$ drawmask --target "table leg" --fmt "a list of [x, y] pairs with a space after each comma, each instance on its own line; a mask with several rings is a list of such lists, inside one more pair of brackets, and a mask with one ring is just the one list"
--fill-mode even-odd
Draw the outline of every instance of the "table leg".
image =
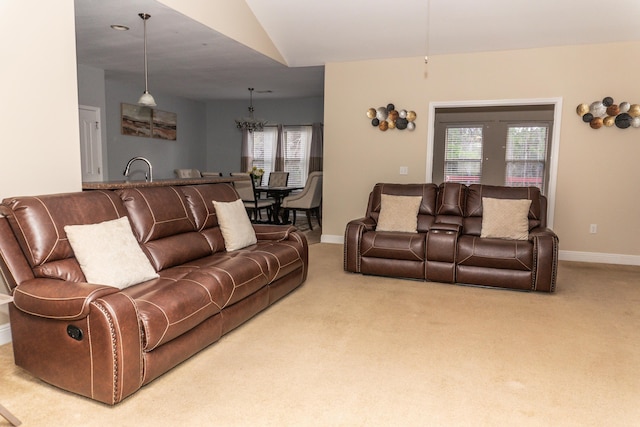
[[6, 419], [10, 424], [14, 426], [18, 426], [22, 424], [20, 420], [19, 420], [6, 408], [0, 404], [0, 415]]
[[274, 197], [274, 223], [279, 225], [283, 224], [283, 223], [280, 217], [280, 212], [282, 199], [281, 199], [280, 195], [278, 195]]

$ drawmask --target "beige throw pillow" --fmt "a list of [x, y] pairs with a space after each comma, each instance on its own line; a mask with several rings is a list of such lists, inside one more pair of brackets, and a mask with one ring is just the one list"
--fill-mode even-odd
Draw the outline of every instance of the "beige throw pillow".
[[254, 229], [251, 223], [242, 200], [239, 199], [232, 202], [225, 202], [213, 201], [221, 232], [225, 243], [225, 247], [227, 251], [234, 251], [256, 243], [257, 239]]
[[531, 203], [531, 200], [525, 199], [502, 199], [488, 198], [482, 197], [483, 211], [481, 237], [500, 238], [515, 240], [527, 240], [529, 228], [528, 215]]
[[81, 225], [66, 225], [64, 229], [70, 244], [84, 274], [89, 283], [109, 285], [122, 289], [132, 285], [158, 277], [149, 260], [140, 247], [133, 233], [127, 217], [95, 224]]
[[422, 197], [420, 196], [397, 196], [385, 194], [381, 194], [381, 207], [376, 230], [381, 231], [393, 231], [417, 233], [417, 217]]

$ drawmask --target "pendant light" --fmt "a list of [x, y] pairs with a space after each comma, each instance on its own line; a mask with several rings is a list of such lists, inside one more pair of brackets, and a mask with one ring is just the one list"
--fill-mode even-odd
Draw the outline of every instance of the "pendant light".
[[254, 117], [254, 108], [252, 102], [252, 94], [255, 88], [248, 88], [250, 95], [250, 105], [248, 108], [249, 113], [249, 117], [246, 117], [235, 119], [236, 124], [237, 128], [242, 130], [246, 130], [250, 132], [257, 131], [263, 131], [264, 127], [267, 122], [261, 119], [256, 120]]
[[157, 105], [152, 95], [148, 91], [148, 79], [147, 56], [147, 46], [146, 27], [146, 23], [150, 16], [149, 14], [143, 13], [139, 13], [140, 18], [143, 20], [144, 30], [144, 66], [145, 86], [145, 90], [141, 97], [139, 98], [138, 103], [139, 105], [152, 107]]

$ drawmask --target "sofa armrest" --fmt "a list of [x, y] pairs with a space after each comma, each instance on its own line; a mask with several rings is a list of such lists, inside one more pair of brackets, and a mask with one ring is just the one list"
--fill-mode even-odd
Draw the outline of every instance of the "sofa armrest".
[[540, 291], [555, 292], [558, 262], [558, 254], [559, 240], [554, 231], [548, 228], [538, 227], [530, 231], [529, 235], [529, 239], [534, 245], [534, 259], [535, 271], [533, 289]]
[[263, 224], [253, 224], [254, 229], [258, 241], [281, 241], [289, 239], [291, 233], [297, 230], [297, 228], [293, 226], [287, 225]]
[[537, 237], [546, 236], [556, 237], [557, 239], [557, 236], [553, 230], [549, 228], [543, 227], [536, 227], [529, 232], [529, 240], [531, 240]]
[[374, 219], [370, 217], [362, 217], [364, 218], [355, 219], [349, 222], [346, 226], [344, 240], [344, 270], [352, 272], [361, 272], [360, 266], [362, 254], [361, 253], [361, 241], [362, 237], [365, 232], [374, 231], [376, 227], [376, 223]]
[[23, 312], [40, 317], [62, 320], [75, 320], [83, 318], [89, 314], [91, 302], [107, 295], [119, 292], [119, 289], [111, 286], [67, 281], [45, 278], [36, 278], [24, 282], [17, 286], [13, 293], [15, 307]]

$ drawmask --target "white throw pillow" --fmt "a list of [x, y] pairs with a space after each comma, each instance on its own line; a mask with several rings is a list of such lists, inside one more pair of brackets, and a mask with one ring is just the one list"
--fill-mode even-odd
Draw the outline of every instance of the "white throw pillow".
[[385, 194], [381, 194], [381, 205], [380, 212], [376, 228], [379, 231], [397, 231], [402, 232], [417, 233], [417, 217], [422, 197], [420, 196], [398, 196]]
[[527, 240], [529, 228], [528, 215], [531, 203], [531, 200], [525, 199], [502, 199], [488, 198], [482, 197], [483, 209], [481, 237], [500, 238], [515, 240]]
[[70, 244], [84, 274], [89, 283], [109, 285], [122, 289], [132, 285], [158, 277], [149, 260], [143, 252], [134, 236], [127, 217], [95, 224], [81, 225], [66, 225], [64, 229]]
[[257, 241], [256, 235], [245, 208], [243, 201], [239, 199], [232, 202], [225, 202], [213, 201], [221, 232], [225, 243], [225, 247], [227, 251], [232, 251], [243, 248], [256, 243]]

